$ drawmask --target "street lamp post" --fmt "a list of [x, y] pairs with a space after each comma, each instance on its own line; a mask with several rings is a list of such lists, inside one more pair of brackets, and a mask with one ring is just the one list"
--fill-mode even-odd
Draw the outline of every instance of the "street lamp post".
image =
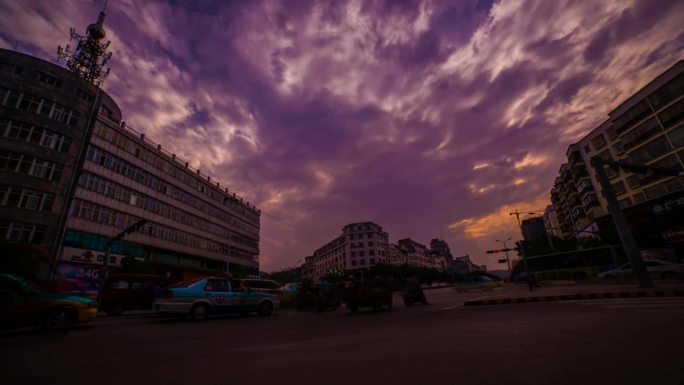
[[505, 251], [506, 260], [507, 262], [509, 272], [511, 269], [510, 261], [509, 257], [506, 242], [513, 239], [510, 236], [509, 238], [502, 241], [500, 240], [496, 240], [494, 241], [503, 243], [503, 247]]
[[139, 229], [143, 226], [148, 222], [146, 219], [140, 219], [128, 227], [116, 236], [107, 241], [106, 246], [105, 255], [105, 259], [103, 263], [101, 275], [100, 280], [100, 287], [102, 287], [102, 284], [105, 280], [108, 274], [109, 260], [110, 259], [111, 247], [115, 242], [122, 239], [126, 236]]

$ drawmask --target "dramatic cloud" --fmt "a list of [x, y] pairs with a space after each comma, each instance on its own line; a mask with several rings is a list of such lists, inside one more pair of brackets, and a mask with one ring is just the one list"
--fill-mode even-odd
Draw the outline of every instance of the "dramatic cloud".
[[[494, 240], [518, 236], [517, 221], [509, 213], [517, 208], [526, 213], [546, 207], [548, 193], [568, 145], [604, 121], [609, 110], [682, 57], [684, 3], [676, 1], [428, 1], [156, 1], [110, 0], [105, 25], [113, 45], [112, 73], [104, 87], [119, 103], [129, 124], [262, 209], [261, 262], [265, 271], [293, 265], [336, 236], [347, 223], [372, 220], [384, 227], [393, 242], [406, 236], [426, 244], [435, 236], [447, 240], [456, 254], [470, 254], [474, 261], [496, 269], [496, 256], [485, 256], [483, 250], [495, 246]], [[66, 44], [70, 25], [82, 30], [97, 17], [102, 1], [34, 1], [1, 3], [0, 8], [0, 46], [53, 60], [57, 45]]]

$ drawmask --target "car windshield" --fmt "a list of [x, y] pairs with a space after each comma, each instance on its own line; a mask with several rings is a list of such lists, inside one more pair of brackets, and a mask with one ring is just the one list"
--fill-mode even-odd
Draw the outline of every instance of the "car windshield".
[[197, 280], [184, 281], [180, 281], [170, 285], [169, 288], [188, 288], [193, 286], [200, 282], [203, 279], [195, 279]]
[[15, 283], [15, 287], [19, 288], [23, 291], [27, 292], [32, 291], [37, 292], [41, 291], [39, 287], [35, 285], [30, 282], [20, 278], [16, 278], [18, 279], [11, 279], [9, 280]]

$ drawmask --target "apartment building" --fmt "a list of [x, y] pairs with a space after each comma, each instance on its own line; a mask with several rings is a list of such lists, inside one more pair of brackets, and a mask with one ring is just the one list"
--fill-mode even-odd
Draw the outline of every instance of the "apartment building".
[[342, 234], [314, 251], [312, 256], [306, 258], [306, 269], [309, 273], [311, 278], [316, 282], [329, 273], [358, 269], [369, 268], [378, 263], [390, 263], [390, 250], [388, 233], [384, 232], [381, 226], [372, 222], [350, 223], [342, 228]]
[[[562, 165], [550, 194], [553, 207], [563, 236], [594, 234], [597, 229], [596, 220], [608, 214], [606, 201], [600, 190], [596, 175], [589, 162], [592, 157], [597, 156], [609, 160], [671, 168], [684, 168], [684, 82], [684, 61], [679, 61], [611, 111], [608, 118], [575, 144], [570, 145], [566, 154], [568, 162]], [[684, 178], [633, 173], [606, 166], [606, 171], [623, 209], [684, 193]]]
[[405, 238], [398, 241], [398, 246], [404, 248], [407, 252], [407, 263], [411, 266], [418, 267], [431, 268], [435, 267], [435, 263], [433, 259], [432, 261], [429, 256], [429, 249], [424, 245], [420, 243], [409, 238]]

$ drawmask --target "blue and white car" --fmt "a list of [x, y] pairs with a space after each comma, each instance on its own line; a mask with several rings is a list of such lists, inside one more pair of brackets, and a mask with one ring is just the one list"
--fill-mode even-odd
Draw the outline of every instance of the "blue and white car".
[[156, 300], [153, 308], [160, 313], [176, 315], [181, 318], [188, 316], [195, 320], [202, 320], [213, 314], [239, 313], [244, 314], [255, 312], [263, 316], [270, 315], [273, 310], [279, 308], [280, 303], [274, 295], [249, 289], [245, 287], [233, 287], [233, 282], [225, 278], [206, 277], [193, 281], [186, 281], [168, 288], [164, 290], [164, 297]]

